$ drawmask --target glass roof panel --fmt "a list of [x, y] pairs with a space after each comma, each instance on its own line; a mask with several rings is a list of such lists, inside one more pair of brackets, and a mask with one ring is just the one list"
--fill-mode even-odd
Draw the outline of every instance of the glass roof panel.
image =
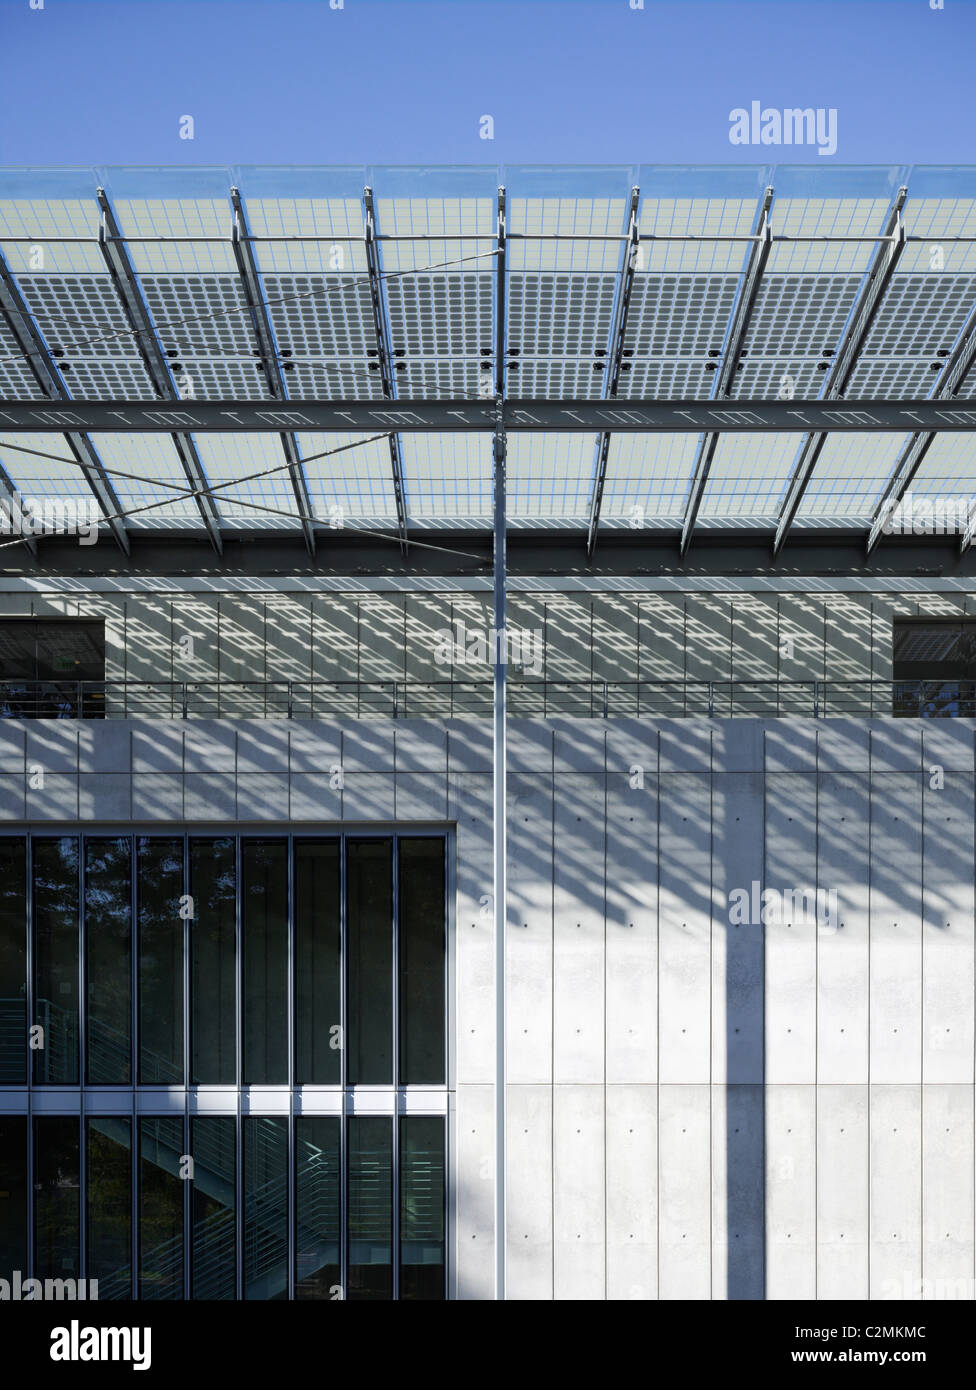
[[869, 525], [900, 453], [909, 438], [903, 434], [836, 433], [828, 435], [804, 494], [794, 523], [799, 529], [806, 525]]
[[578, 525], [587, 519], [596, 463], [596, 444], [594, 434], [508, 434], [507, 475], [507, 513], [510, 526], [529, 525], [558, 527]]
[[[128, 239], [125, 248], [137, 274], [177, 273], [182, 274], [217, 273], [237, 273], [231, 242], [233, 215], [229, 197], [205, 199], [117, 199], [113, 205], [120, 232]], [[178, 240], [170, 242], [167, 238], [194, 238], [189, 241]], [[138, 238], [153, 238], [147, 242]]]
[[[186, 525], [203, 528], [197, 502], [176, 490], [190, 487], [170, 435], [93, 433], [91, 438], [124, 511], [135, 513], [124, 520], [131, 529], [167, 527]], [[162, 483], [173, 483], [175, 488], [163, 487]]]
[[947, 432], [936, 437], [925, 455], [911, 485], [912, 496], [929, 498], [944, 497], [965, 497], [976, 496], [976, 435], [957, 432]]
[[91, 490], [79, 464], [73, 458], [65, 437], [60, 434], [21, 434], [4, 432], [0, 437], [0, 462], [23, 499], [91, 496]]
[[[396, 526], [396, 513], [389, 442], [386, 437], [368, 442], [370, 436], [302, 433], [296, 436], [314, 515], [319, 524], [340, 528], [365, 522]], [[329, 457], [320, 457], [328, 451]]]
[[[286, 529], [300, 527], [300, 520], [281, 442], [275, 434], [199, 434], [195, 440], [204, 473], [211, 486], [222, 520], [238, 522], [242, 528], [262, 529], [267, 528]], [[265, 475], [254, 479], [247, 478], [255, 472]]]
[[768, 524], [776, 519], [785, 489], [792, 474], [798, 450], [804, 436], [800, 434], [748, 434], [728, 433], [719, 437], [706, 486], [699, 519], [701, 525]]
[[670, 521], [680, 523], [692, 477], [699, 438], [698, 434], [628, 434], [611, 436], [601, 511], [601, 525], [631, 527], [636, 530]]
[[[493, 460], [490, 436], [474, 434], [458, 434], [428, 435], [411, 433], [402, 436], [402, 455], [406, 508], [410, 526], [445, 524], [451, 527], [491, 526], [493, 505]], [[392, 490], [392, 482], [388, 481], [386, 486]]]

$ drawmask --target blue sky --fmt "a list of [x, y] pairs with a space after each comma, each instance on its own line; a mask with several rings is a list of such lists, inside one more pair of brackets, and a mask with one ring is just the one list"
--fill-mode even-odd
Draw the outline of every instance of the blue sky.
[[[0, 164], [466, 163], [699, 163], [828, 162], [809, 147], [775, 150], [729, 144], [729, 111], [758, 99], [765, 107], [837, 108], [837, 163], [976, 163], [976, 117], [972, 73], [976, 55], [976, 1], [947, 0], [941, 12], [924, 0], [647, 0], [643, 10], [631, 10], [629, 0], [344, 0], [340, 11], [323, 0], [47, 0], [35, 11], [28, 0], [0, 0]], [[179, 139], [179, 119], [194, 116], [194, 140]], [[478, 137], [483, 115], [494, 118], [494, 140]]]

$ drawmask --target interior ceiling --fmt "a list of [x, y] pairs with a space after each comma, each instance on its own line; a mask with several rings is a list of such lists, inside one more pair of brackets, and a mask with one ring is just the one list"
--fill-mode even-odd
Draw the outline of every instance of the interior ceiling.
[[[0, 170], [0, 245], [4, 274], [0, 337], [0, 400], [429, 400], [482, 400], [494, 394], [500, 365], [505, 394], [513, 399], [728, 400], [976, 400], [976, 367], [967, 348], [976, 313], [976, 169], [749, 167], [727, 168], [210, 169]], [[310, 544], [338, 527], [411, 534], [488, 528], [492, 520], [492, 444], [490, 434], [417, 433], [380, 441], [324, 433], [173, 436], [112, 432], [87, 439], [125, 531], [135, 534], [304, 533]], [[690, 521], [701, 532], [778, 531], [809, 437], [803, 434], [593, 434], [511, 434], [508, 461], [508, 524], [543, 531], [681, 530]], [[911, 433], [827, 434], [786, 521], [794, 536], [815, 530], [870, 531], [913, 442]], [[64, 436], [0, 432], [0, 462], [10, 488], [25, 499], [77, 497], [92, 487]], [[931, 438], [909, 480], [912, 498], [966, 498], [974, 492], [976, 434], [959, 432]], [[892, 242], [883, 239], [900, 198], [903, 237], [867, 323], [862, 315]], [[505, 192], [504, 316], [499, 324], [498, 187]], [[199, 470], [197, 490], [210, 490], [211, 533], [187, 472], [187, 456]], [[145, 319], [138, 325], [120, 287], [120, 256]], [[766, 203], [772, 243], [757, 275], [757, 247]], [[842, 382], [837, 364], [853, 341], [858, 351]]]

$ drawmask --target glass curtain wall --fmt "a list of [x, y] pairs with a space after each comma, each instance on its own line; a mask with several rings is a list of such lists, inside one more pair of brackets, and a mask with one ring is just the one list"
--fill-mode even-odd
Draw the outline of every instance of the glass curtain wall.
[[[447, 992], [446, 845], [445, 836], [94, 834], [0, 835], [0, 1080], [24, 1091], [25, 1114], [0, 1115], [0, 1276], [30, 1268], [35, 1278], [97, 1280], [99, 1299], [436, 1299], [446, 1297], [447, 1099], [429, 1100], [447, 1081]], [[27, 1082], [37, 1089], [95, 1087], [132, 1098], [114, 1114], [100, 1114], [91, 1093], [77, 1113], [26, 1115]], [[193, 1106], [154, 1115], [145, 1087], [203, 1088]], [[266, 1115], [254, 1109], [252, 1087], [275, 1088], [281, 1097]], [[361, 1087], [382, 1088], [365, 1113], [342, 1096]], [[405, 1114], [399, 1100], [411, 1086], [426, 1092]]]

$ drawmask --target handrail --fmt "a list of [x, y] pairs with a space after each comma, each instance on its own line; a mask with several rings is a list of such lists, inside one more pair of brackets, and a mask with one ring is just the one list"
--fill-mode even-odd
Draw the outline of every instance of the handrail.
[[[221, 679], [197, 681], [0, 681], [0, 718], [45, 719], [135, 718], [170, 719], [258, 718], [263, 719], [490, 717], [492, 705], [492, 682], [487, 667], [484, 679], [356, 681], [299, 680], [235, 681]], [[509, 684], [510, 712], [517, 717], [740, 717], [976, 717], [976, 680], [933, 677], [921, 679], [780, 680], [776, 679], [698, 680], [563, 680], [529, 677], [514, 671]]]

